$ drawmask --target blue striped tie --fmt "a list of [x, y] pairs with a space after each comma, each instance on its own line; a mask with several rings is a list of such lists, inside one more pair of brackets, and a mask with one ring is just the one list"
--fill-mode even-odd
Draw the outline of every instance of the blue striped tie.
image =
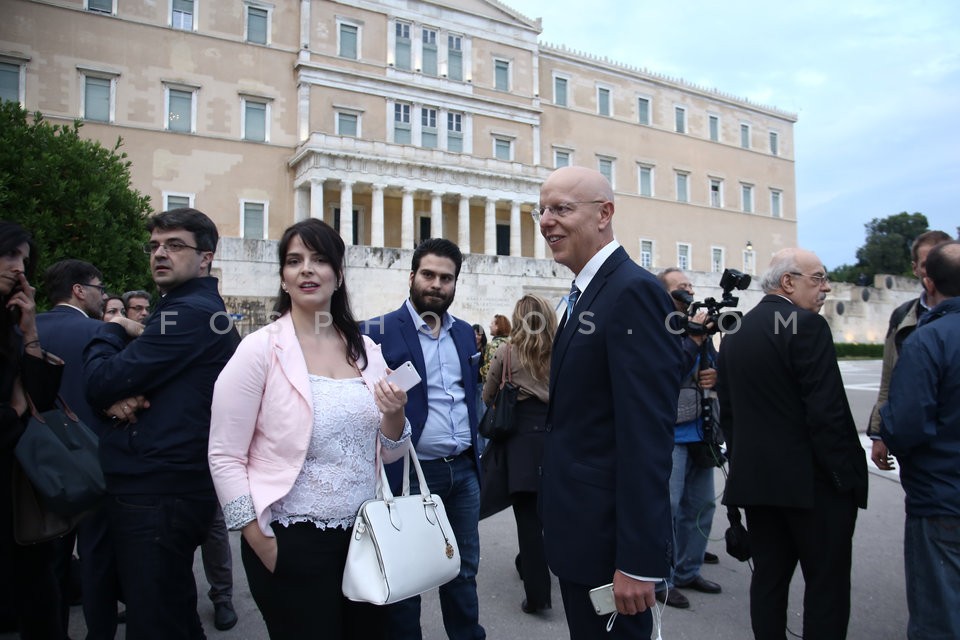
[[569, 295], [567, 297], [567, 317], [568, 321], [572, 313], [573, 309], [581, 293], [580, 289], [576, 286], [575, 279], [572, 283]]

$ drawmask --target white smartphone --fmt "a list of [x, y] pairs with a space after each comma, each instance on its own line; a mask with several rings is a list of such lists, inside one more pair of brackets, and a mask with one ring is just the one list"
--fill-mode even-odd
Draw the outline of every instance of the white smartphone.
[[411, 361], [406, 361], [395, 370], [386, 376], [386, 381], [395, 384], [405, 392], [407, 392], [422, 381], [414, 366]]
[[597, 615], [606, 615], [612, 613], [617, 610], [614, 598], [613, 589], [613, 583], [590, 589], [589, 596], [592, 604]]

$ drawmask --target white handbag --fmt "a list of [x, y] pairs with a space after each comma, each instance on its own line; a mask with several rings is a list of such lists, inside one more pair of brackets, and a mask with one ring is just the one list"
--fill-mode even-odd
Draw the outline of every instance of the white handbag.
[[[359, 509], [351, 537], [342, 583], [342, 593], [350, 600], [382, 605], [396, 602], [422, 593], [452, 580], [460, 571], [460, 555], [456, 540], [440, 498], [430, 493], [414, 448], [409, 446], [404, 462], [402, 495], [393, 496], [380, 456], [380, 443], [377, 445], [377, 497], [364, 502]], [[418, 477], [421, 495], [410, 495], [409, 466], [411, 458]]]

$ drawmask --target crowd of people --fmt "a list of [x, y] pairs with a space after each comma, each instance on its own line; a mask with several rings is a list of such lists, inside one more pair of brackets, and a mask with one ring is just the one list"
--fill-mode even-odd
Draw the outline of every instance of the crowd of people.
[[[210, 271], [219, 236], [213, 221], [196, 209], [174, 209], [148, 218], [150, 270], [160, 298], [141, 290], [110, 296], [99, 269], [78, 259], [49, 266], [42, 283], [53, 308], [38, 315], [32, 285], [38, 250], [27, 229], [0, 221], [0, 554], [15, 578], [4, 582], [3, 602], [13, 602], [23, 638], [64, 640], [68, 622], [67, 571], [75, 548], [80, 558], [83, 610], [89, 638], [114, 638], [122, 601], [129, 639], [206, 638], [198, 612], [193, 557], [201, 546], [218, 630], [235, 626], [228, 530], [241, 531], [241, 560], [251, 592], [272, 639], [322, 637], [420, 639], [421, 596], [382, 606], [349, 601], [340, 588], [357, 508], [375, 493], [377, 461], [382, 458], [395, 492], [403, 482], [400, 458], [413, 447], [431, 491], [442, 499], [462, 558], [459, 574], [437, 590], [448, 637], [484, 639], [476, 581], [480, 560], [481, 484], [500, 486], [516, 520], [522, 612], [535, 615], [552, 607], [551, 574], [555, 575], [572, 640], [658, 636], [657, 606], [689, 607], [684, 589], [717, 595], [723, 587], [701, 575], [715, 507], [714, 471], [730, 456], [723, 504], [745, 511], [754, 566], [749, 614], [756, 638], [783, 638], [789, 582], [799, 564], [805, 580], [803, 636], [844, 639], [849, 619], [852, 539], [858, 511], [866, 507], [867, 466], [842, 384], [829, 327], [819, 311], [831, 286], [817, 255], [794, 247], [777, 252], [762, 279], [765, 296], [716, 350], [709, 331], [674, 331], [669, 318], [687, 314], [694, 286], [679, 268], [653, 275], [633, 262], [613, 236], [614, 192], [599, 171], [565, 166], [546, 178], [533, 216], [556, 261], [574, 274], [569, 293], [556, 308], [536, 294], [520, 297], [509, 318], [497, 313], [486, 332], [450, 314], [464, 255], [449, 239], [426, 239], [413, 252], [406, 297], [394, 311], [359, 322], [350, 311], [343, 239], [329, 224], [310, 218], [286, 229], [279, 243], [275, 320], [240, 341]], [[957, 364], [960, 243], [934, 233], [918, 237], [912, 256], [925, 293], [891, 317], [881, 396], [871, 429], [877, 466], [891, 466], [888, 449], [900, 460], [907, 497], [906, 559], [911, 638], [956, 637], [957, 525], [960, 520], [960, 372]], [[97, 433], [108, 496], [68, 537], [27, 547], [13, 541], [9, 484], [14, 446], [29, 416], [28, 397], [39, 410], [52, 407], [58, 392]], [[478, 422], [506, 379], [518, 389], [509, 434], [488, 443], [478, 435]], [[422, 382], [405, 392], [384, 377], [408, 361]], [[598, 616], [593, 603], [604, 590], [617, 615]]]

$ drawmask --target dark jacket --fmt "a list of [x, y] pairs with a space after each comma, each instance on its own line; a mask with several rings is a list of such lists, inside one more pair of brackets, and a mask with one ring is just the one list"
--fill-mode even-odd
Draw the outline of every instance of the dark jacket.
[[829, 326], [822, 316], [796, 306], [784, 297], [770, 294], [744, 316], [739, 330], [726, 335], [720, 350], [718, 368], [721, 426], [730, 451], [730, 470], [723, 503], [732, 506], [768, 506], [809, 509], [814, 507], [814, 482], [825, 482], [839, 492], [852, 492], [860, 508], [866, 507], [867, 481], [866, 459], [848, 404]]
[[118, 400], [144, 394], [151, 406], [139, 413], [137, 423], [109, 428], [101, 438], [101, 460], [110, 494], [139, 493], [171, 494], [213, 490], [207, 459], [211, 401], [215, 380], [239, 343], [239, 336], [229, 320], [214, 277], [202, 277], [187, 281], [165, 295], [147, 321], [142, 335], [132, 341], [118, 323], [104, 323], [85, 351], [84, 371], [87, 378], [87, 397], [92, 407], [103, 411]]
[[884, 345], [881, 379], [877, 400], [871, 412], [867, 432], [868, 436], [875, 439], [879, 438], [880, 428], [880, 410], [887, 401], [891, 376], [898, 359], [903, 343], [915, 329], [926, 308], [921, 303], [921, 298], [915, 298], [899, 305], [891, 314]]
[[881, 437], [901, 464], [901, 479], [906, 495], [906, 510], [908, 515], [921, 517], [938, 516], [960, 517], [960, 298], [955, 297], [942, 302], [922, 318], [917, 328], [904, 343], [891, 382], [888, 402], [881, 410]]

